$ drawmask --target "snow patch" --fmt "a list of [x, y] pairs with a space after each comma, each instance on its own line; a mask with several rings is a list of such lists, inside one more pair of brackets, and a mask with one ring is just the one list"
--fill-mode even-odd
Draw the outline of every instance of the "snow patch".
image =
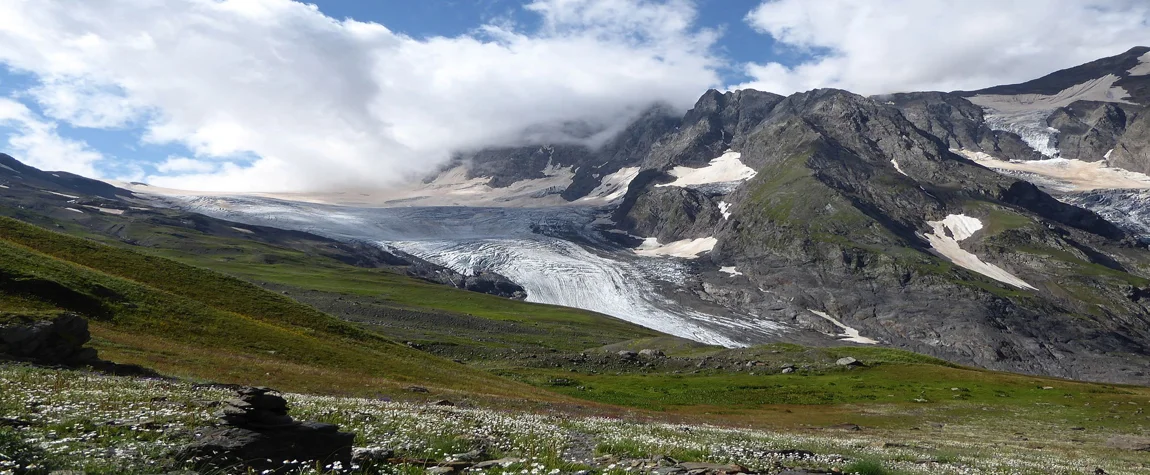
[[107, 214], [120, 215], [124, 214], [124, 210], [119, 209], [105, 208], [96, 206], [88, 205], [84, 205], [84, 207], [102, 212]]
[[898, 173], [902, 174], [909, 177], [909, 175], [902, 170], [900, 166], [895, 159], [891, 159], [890, 161]]
[[700, 254], [711, 251], [717, 243], [717, 239], [713, 237], [700, 238], [696, 239], [687, 239], [664, 244], [660, 244], [657, 238], [654, 237], [644, 238], [644, 242], [637, 248], [633, 249], [633, 252], [638, 255], [651, 257], [662, 256], [677, 257], [691, 259], [697, 258]]
[[[1150, 176], [1118, 168], [1108, 167], [1104, 161], [1092, 162], [1059, 158], [1029, 161], [1008, 161], [999, 159], [983, 152], [972, 151], [963, 149], [952, 149], [952, 151], [968, 158], [983, 166], [1007, 175], [1019, 175], [1037, 184], [1065, 192], [1075, 192], [1102, 189], [1150, 189]], [[1032, 176], [1042, 178], [1036, 180]]]
[[838, 335], [841, 337], [839, 341], [849, 341], [864, 344], [878, 344], [878, 341], [870, 338], [861, 336], [859, 331], [843, 324], [839, 321], [826, 313], [811, 309], [807, 309], [812, 313], [829, 321], [843, 330], [843, 333]]
[[84, 212], [78, 209], [69, 207], [63, 208], [66, 210], [72, 211], [77, 213], [84, 214]]
[[248, 229], [236, 227], [231, 227], [233, 230], [247, 234], [254, 234], [254, 231]]
[[1114, 149], [1110, 149], [1103, 155], [1104, 160], [1109, 160], [1112, 153], [1113, 153]]
[[1140, 63], [1126, 72], [1130, 75], [1137, 76], [1150, 75], [1150, 51], [1139, 57]]
[[1074, 102], [1084, 100], [1133, 104], [1127, 100], [1128, 92], [1124, 89], [1113, 84], [1121, 78], [1113, 74], [1108, 75], [1067, 88], [1053, 95], [1031, 94], [1008, 95], [982, 94], [967, 98], [973, 103], [984, 108], [986, 112], [985, 120], [990, 129], [1008, 131], [1020, 135], [1027, 144], [1037, 151], [1048, 157], [1057, 158], [1059, 154], [1056, 144], [1057, 130], [1046, 125], [1046, 119], [1055, 109], [1069, 105]]
[[8, 166], [1, 164], [0, 163], [0, 168], [6, 169], [13, 172], [18, 173], [16, 170]]
[[732, 214], [730, 210], [732, 206], [731, 204], [724, 201], [719, 201], [718, 206], [719, 210], [724, 219], [729, 219]]
[[678, 166], [668, 172], [677, 179], [671, 183], [655, 185], [657, 187], [675, 186], [684, 187], [742, 181], [752, 178], [756, 175], [755, 171], [741, 162], [741, 153], [728, 150], [720, 156], [710, 161], [708, 166], [701, 168], [693, 168]]
[[55, 195], [72, 199], [78, 199], [81, 197], [72, 195], [45, 190], [48, 193]]
[[1036, 288], [998, 266], [984, 262], [977, 256], [961, 248], [958, 242], [968, 238], [975, 232], [984, 228], [980, 220], [964, 215], [956, 215], [952, 214], [940, 221], [930, 221], [926, 222], [934, 229], [932, 233], [925, 235], [933, 250], [955, 264], [993, 279], [1021, 288], [1036, 290]]
[[728, 274], [732, 277], [738, 276], [742, 276], [743, 274], [737, 270], [735, 266], [727, 266], [719, 268], [719, 272]]
[[624, 196], [626, 193], [630, 184], [637, 176], [640, 170], [640, 167], [626, 167], [606, 176], [602, 179], [600, 185], [593, 190], [586, 196], [577, 201], [601, 200], [605, 202], [611, 202]]
[[8, 186], [4, 185], [0, 185], [0, 188], [6, 189], [10, 188]]

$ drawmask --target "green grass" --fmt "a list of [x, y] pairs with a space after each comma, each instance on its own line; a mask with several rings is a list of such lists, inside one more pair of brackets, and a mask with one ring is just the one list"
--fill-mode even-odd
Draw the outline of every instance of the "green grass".
[[[69, 234], [84, 237], [143, 254], [172, 260], [236, 277], [249, 282], [271, 283], [296, 289], [384, 300], [395, 308], [456, 314], [502, 322], [514, 322], [530, 326], [534, 331], [527, 335], [506, 334], [502, 335], [467, 334], [464, 330], [456, 329], [414, 337], [399, 333], [389, 336], [426, 342], [489, 347], [530, 346], [575, 351], [612, 342], [658, 335], [659, 333], [612, 317], [581, 309], [523, 302], [458, 289], [406, 276], [401, 268], [368, 268], [352, 266], [335, 258], [322, 242], [277, 238], [282, 246], [259, 241], [260, 236], [229, 231], [228, 223], [196, 215], [142, 219], [130, 216], [97, 216], [98, 221], [83, 226], [75, 223], [50, 221], [42, 217], [20, 215], [22, 219], [63, 228]], [[377, 325], [372, 330], [388, 333], [394, 329], [387, 325]], [[192, 227], [182, 227], [166, 223], [196, 223], [195, 219], [205, 221]], [[172, 288], [185, 286], [188, 282], [172, 282]], [[232, 236], [221, 235], [216, 232], [232, 232]]]
[[0, 271], [26, 293], [17, 300], [8, 299], [7, 313], [43, 312], [46, 305], [89, 313], [96, 344], [101, 353], [117, 362], [143, 364], [170, 374], [228, 382], [256, 383], [320, 393], [376, 393], [381, 388], [416, 383], [483, 394], [547, 396], [543, 393], [409, 348], [244, 281], [211, 271], [47, 231], [8, 218], [0, 218]]

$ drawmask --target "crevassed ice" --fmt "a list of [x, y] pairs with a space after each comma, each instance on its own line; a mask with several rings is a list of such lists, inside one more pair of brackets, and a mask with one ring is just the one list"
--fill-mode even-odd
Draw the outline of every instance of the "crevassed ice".
[[668, 172], [677, 179], [671, 183], [655, 185], [658, 187], [664, 187], [668, 186], [687, 187], [702, 185], [743, 181], [753, 178], [756, 174], [755, 170], [743, 164], [740, 159], [742, 154], [728, 149], [721, 156], [710, 161], [707, 167], [695, 168], [678, 166]]
[[1069, 87], [1053, 95], [1033, 94], [1004, 95], [990, 94], [981, 94], [967, 98], [973, 103], [983, 108], [986, 112], [985, 121], [991, 129], [1017, 133], [1027, 144], [1047, 157], [1057, 158], [1060, 154], [1055, 145], [1058, 131], [1046, 125], [1046, 119], [1053, 110], [1080, 100], [1087, 100], [1103, 102], [1132, 103], [1127, 99], [1128, 95], [1124, 88], [1113, 85], [1120, 78], [1112, 73], [1102, 77]]
[[977, 256], [961, 248], [957, 242], [968, 238], [983, 227], [981, 221], [975, 218], [964, 215], [955, 215], [951, 214], [939, 221], [927, 221], [934, 231], [925, 235], [933, 250], [953, 263], [967, 269], [999, 281], [1021, 288], [1036, 290], [1037, 289], [1016, 276], [997, 266], [984, 262]]
[[700, 254], [711, 251], [717, 243], [717, 239], [713, 237], [681, 240], [661, 245], [656, 237], [645, 238], [643, 243], [637, 248], [633, 249], [634, 253], [638, 255], [653, 257], [658, 256], [664, 256], [686, 258], [690, 259], [697, 258]]

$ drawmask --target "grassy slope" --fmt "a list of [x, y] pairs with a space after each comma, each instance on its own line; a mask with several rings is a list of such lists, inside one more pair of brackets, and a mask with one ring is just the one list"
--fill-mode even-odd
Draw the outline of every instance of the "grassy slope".
[[[530, 322], [552, 330], [552, 338], [537, 343], [556, 352], [553, 360], [502, 358], [470, 361], [470, 368], [436, 360], [430, 371], [412, 362], [427, 357], [397, 347], [412, 358], [381, 369], [375, 353], [392, 352], [395, 345], [270, 292], [206, 270], [50, 233], [42, 240], [43, 231], [7, 219], [0, 222], [0, 236], [102, 271], [94, 276], [68, 268], [61, 273], [82, 275], [113, 288], [105, 281], [148, 286], [148, 291], [191, 296], [212, 303], [194, 317], [210, 324], [202, 327], [177, 321], [144, 322], [149, 319], [130, 313], [93, 326], [103, 353], [121, 362], [138, 362], [167, 372], [207, 379], [275, 385], [310, 392], [341, 392], [367, 394], [400, 382], [443, 386], [468, 391], [515, 393], [520, 396], [547, 398], [543, 390], [595, 402], [662, 412], [664, 417], [687, 417], [741, 424], [789, 426], [850, 421], [899, 430], [921, 423], [922, 416], [985, 423], [1008, 419], [1023, 424], [1072, 424], [1120, 432], [1136, 432], [1146, 418], [1110, 418], [1112, 408], [1150, 398], [1150, 390], [1077, 383], [954, 367], [930, 358], [896, 350], [847, 348], [813, 349], [782, 345], [742, 350], [725, 350], [666, 337], [588, 312], [526, 303], [449, 289], [377, 269], [356, 268], [321, 257], [238, 239], [195, 235], [195, 231], [146, 227], [135, 234], [152, 236], [148, 251], [250, 279], [354, 296], [384, 297], [398, 306], [453, 311], [498, 320]], [[754, 375], [704, 368], [696, 372], [635, 368], [612, 368], [593, 373], [567, 364], [568, 355], [591, 347], [569, 337], [579, 331], [612, 336], [617, 343], [599, 350], [609, 353], [623, 349], [662, 348], [673, 357], [764, 361], [767, 366]], [[337, 334], [341, 343], [317, 352], [285, 353], [270, 346], [321, 344], [312, 339], [272, 342], [290, 320], [288, 334]], [[853, 355], [874, 366], [849, 372], [833, 367], [834, 358]], [[21, 247], [7, 246], [50, 261], [29, 263], [29, 268], [52, 269], [56, 261]], [[275, 329], [266, 339], [227, 338], [255, 333], [256, 323]], [[790, 375], [776, 374], [783, 361], [811, 367]], [[288, 314], [244, 313], [265, 304], [289, 310]], [[260, 295], [256, 302], [223, 298], [229, 291]], [[440, 364], [469, 376], [457, 380], [437, 373]], [[515, 385], [482, 374], [478, 370], [492, 371], [527, 384]], [[177, 272], [141, 269], [159, 264]], [[135, 283], [107, 275], [119, 273], [131, 277]], [[1035, 413], [1030, 409], [1047, 405], [1050, 410]]]
[[[129, 216], [100, 216], [101, 222], [84, 226], [66, 221], [46, 220], [39, 224], [60, 226], [69, 234], [82, 236], [149, 255], [159, 256], [234, 276], [249, 281], [278, 284], [298, 289], [381, 299], [398, 309], [453, 313], [497, 321], [522, 323], [539, 330], [529, 338], [519, 338], [516, 343], [568, 350], [577, 350], [612, 342], [658, 335], [657, 332], [608, 316], [581, 309], [516, 301], [495, 296], [456, 289], [403, 275], [391, 269], [355, 267], [328, 257], [242, 238], [214, 235], [193, 229], [145, 222], [133, 219]], [[430, 339], [448, 340], [449, 335], [429, 335]], [[115, 237], [94, 230], [115, 229]], [[388, 326], [378, 326], [378, 330], [388, 332]], [[465, 338], [458, 343], [477, 343]]]
[[[92, 321], [93, 334], [101, 341], [101, 354], [118, 362], [144, 364], [174, 375], [221, 381], [271, 385], [309, 392], [366, 394], [413, 383], [483, 394], [548, 398], [546, 393], [419, 352], [253, 285], [215, 272], [48, 231], [2, 217], [0, 221], [0, 270], [17, 281], [55, 282], [70, 290], [17, 295], [7, 292], [2, 304], [11, 311], [69, 308], [80, 302], [88, 313], [101, 314]], [[100, 303], [100, 309], [90, 308], [93, 300]]]

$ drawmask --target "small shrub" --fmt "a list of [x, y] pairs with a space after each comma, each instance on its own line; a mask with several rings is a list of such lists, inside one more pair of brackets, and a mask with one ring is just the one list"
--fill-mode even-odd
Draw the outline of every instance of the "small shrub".
[[849, 474], [864, 475], [892, 475], [880, 462], [872, 460], [862, 460], [853, 463], [845, 468], [844, 472]]

